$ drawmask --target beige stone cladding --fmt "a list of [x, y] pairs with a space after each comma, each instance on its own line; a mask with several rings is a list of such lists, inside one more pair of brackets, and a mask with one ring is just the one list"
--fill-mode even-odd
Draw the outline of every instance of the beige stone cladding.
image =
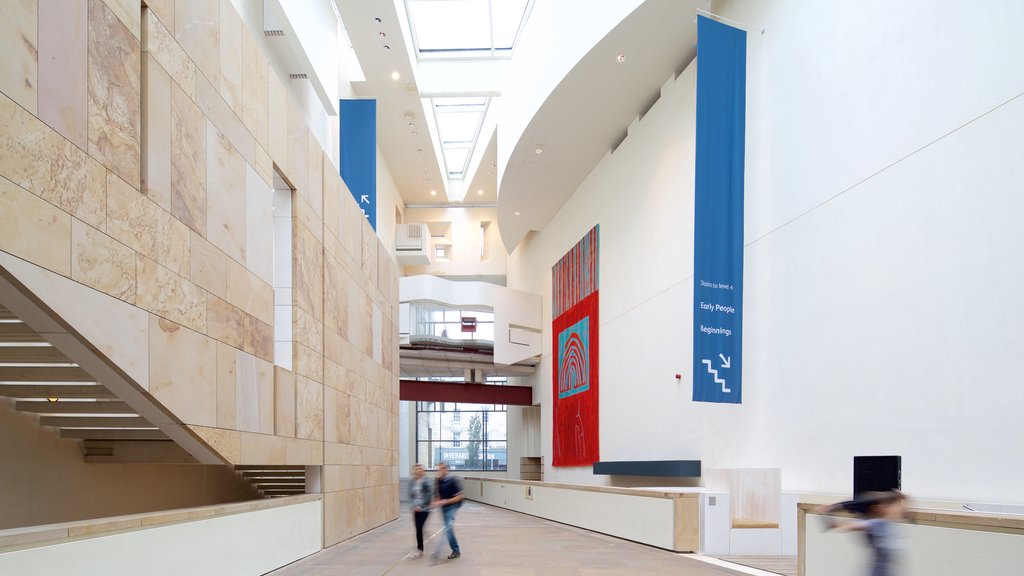
[[[0, 261], [15, 276], [18, 262], [33, 263], [34, 286], [54, 286], [41, 300], [68, 294], [103, 296], [102, 305], [83, 307], [64, 302], [52, 307], [154, 399], [231, 464], [323, 466], [325, 545], [330, 545], [398, 517], [398, 462], [397, 265], [365, 221], [290, 85], [270, 64], [263, 41], [225, 0], [86, 0], [65, 8], [58, 0], [3, 0], [0, 21]], [[274, 364], [273, 171], [292, 185], [292, 371]], [[120, 317], [133, 317], [132, 330], [114, 328], [105, 313], [116, 306]]]

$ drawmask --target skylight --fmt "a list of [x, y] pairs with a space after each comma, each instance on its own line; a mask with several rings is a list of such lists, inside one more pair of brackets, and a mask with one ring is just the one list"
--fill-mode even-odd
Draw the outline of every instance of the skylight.
[[489, 97], [450, 97], [448, 98], [433, 98], [432, 103], [448, 177], [454, 179], [464, 178], [489, 102]]
[[526, 17], [531, 0], [405, 0], [418, 58], [510, 58], [518, 34]]

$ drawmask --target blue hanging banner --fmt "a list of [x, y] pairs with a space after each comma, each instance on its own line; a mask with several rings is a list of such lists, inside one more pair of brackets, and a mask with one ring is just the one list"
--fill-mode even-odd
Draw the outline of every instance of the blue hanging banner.
[[742, 291], [743, 269], [744, 175], [746, 32], [699, 15], [697, 27], [696, 130], [693, 338], [693, 401], [742, 403]]
[[376, 199], [376, 101], [372, 99], [341, 99], [340, 104], [340, 174], [363, 213], [375, 231], [377, 222], [376, 215], [377, 204]]

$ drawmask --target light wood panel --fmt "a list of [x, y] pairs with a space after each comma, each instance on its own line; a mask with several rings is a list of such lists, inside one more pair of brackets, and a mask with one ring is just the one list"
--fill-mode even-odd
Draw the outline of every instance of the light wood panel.
[[92, 440], [168, 440], [168, 437], [162, 432], [158, 430], [92, 430], [70, 429], [61, 429], [61, 438]]
[[99, 385], [54, 385], [38, 384], [34, 385], [16, 384], [0, 384], [0, 396], [15, 398], [115, 398], [114, 394], [104, 387]]
[[13, 382], [86, 382], [93, 381], [92, 377], [79, 367], [18, 367], [4, 366], [0, 369], [0, 381]]
[[56, 414], [135, 414], [136, 412], [126, 403], [119, 401], [85, 402], [52, 402], [46, 400], [42, 401], [16, 401], [16, 410], [24, 412]]

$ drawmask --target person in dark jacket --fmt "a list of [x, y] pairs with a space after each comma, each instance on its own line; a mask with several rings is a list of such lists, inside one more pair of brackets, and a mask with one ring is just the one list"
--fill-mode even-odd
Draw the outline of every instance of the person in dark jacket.
[[[455, 515], [460, 506], [463, 499], [463, 488], [462, 481], [454, 475], [450, 475], [447, 464], [442, 462], [438, 465], [437, 496], [433, 504], [434, 507], [440, 507], [443, 515], [444, 527], [448, 542], [452, 551], [447, 559], [456, 559], [462, 555], [454, 531]], [[440, 545], [433, 555], [436, 560], [440, 554]]]

